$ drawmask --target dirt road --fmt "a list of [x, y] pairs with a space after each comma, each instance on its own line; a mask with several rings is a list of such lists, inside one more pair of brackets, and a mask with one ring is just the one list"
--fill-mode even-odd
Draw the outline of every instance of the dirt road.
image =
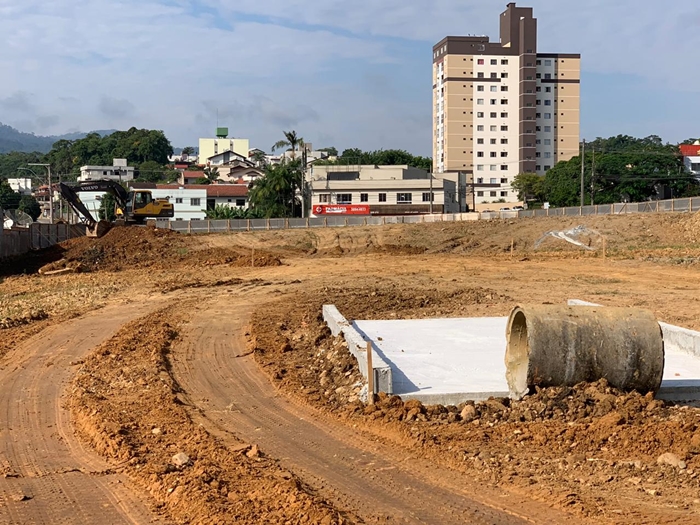
[[279, 395], [247, 352], [244, 334], [253, 308], [260, 305], [259, 291], [209, 301], [193, 316], [180, 342], [172, 351], [174, 376], [186, 393], [186, 400], [191, 406], [191, 415], [219, 438], [237, 443], [239, 439], [259, 445], [265, 453], [280, 459], [283, 467], [290, 469], [321, 496], [333, 502], [336, 508], [347, 510], [370, 523], [459, 523], [482, 524], [561, 523], [568, 518], [552, 509], [506, 492], [484, 489], [458, 473], [445, 471], [322, 416], [307, 407], [299, 406]]
[[75, 369], [75, 364], [100, 343], [109, 337], [123, 324], [147, 312], [148, 304], [132, 305], [116, 304], [65, 324], [51, 326], [10, 352], [0, 364], [0, 490], [0, 524], [26, 524], [163, 523], [148, 508], [143, 498], [139, 497], [125, 477], [112, 472], [109, 465], [92, 451], [85, 449], [75, 437], [69, 421], [69, 413], [62, 405], [62, 393]]

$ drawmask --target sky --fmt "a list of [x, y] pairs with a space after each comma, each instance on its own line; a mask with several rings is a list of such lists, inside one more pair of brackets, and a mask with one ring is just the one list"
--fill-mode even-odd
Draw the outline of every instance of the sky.
[[[446, 35], [483, 34], [498, 42], [498, 20], [507, 0], [304, 0], [0, 0], [0, 122], [43, 136], [96, 129], [161, 128], [175, 147], [197, 146], [197, 138], [213, 136], [217, 124], [228, 127], [230, 136], [250, 139], [252, 146], [268, 151], [285, 130], [293, 130], [317, 147], [377, 149], [402, 148], [418, 155], [431, 155], [432, 46]], [[638, 136], [657, 135], [672, 143], [700, 135], [700, 72], [695, 51], [700, 49], [700, 1], [674, 0], [668, 4], [651, 0], [531, 0], [517, 5], [533, 7], [539, 30], [538, 52], [582, 53], [582, 139], [623, 134]]]

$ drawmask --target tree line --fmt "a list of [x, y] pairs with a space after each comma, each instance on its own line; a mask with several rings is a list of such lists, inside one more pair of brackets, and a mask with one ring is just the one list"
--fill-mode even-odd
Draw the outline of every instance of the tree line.
[[[590, 143], [586, 143], [583, 158], [579, 155], [567, 161], [559, 162], [543, 176], [532, 173], [524, 173], [517, 176], [512, 184], [520, 199], [537, 202], [549, 202], [553, 207], [576, 206], [580, 204], [581, 169], [583, 161], [584, 181], [584, 204], [607, 204], [617, 202], [638, 202], [668, 197], [683, 197], [700, 195], [700, 182], [686, 170], [678, 146], [663, 142], [661, 138], [654, 135], [643, 138], [636, 138], [625, 134], [609, 138], [598, 138]], [[683, 143], [692, 143], [694, 139], [689, 139]]]

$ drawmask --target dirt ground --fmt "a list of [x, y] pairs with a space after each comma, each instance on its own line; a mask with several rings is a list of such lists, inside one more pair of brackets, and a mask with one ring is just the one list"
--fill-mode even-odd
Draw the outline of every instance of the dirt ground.
[[[516, 304], [560, 303], [572, 297], [604, 304], [647, 308], [664, 321], [700, 330], [700, 214], [663, 214], [610, 217], [573, 217], [356, 228], [258, 232], [190, 237], [146, 228], [117, 228], [101, 239], [76, 239], [46, 254], [4, 264], [0, 285], [0, 367], [7, 370], [6, 384], [17, 384], [32, 371], [12, 364], [17, 355], [30, 355], [52, 329], [79, 332], [84, 317], [102, 338], [90, 355], [73, 361], [67, 389], [49, 366], [42, 381], [54, 382], [81, 442], [107, 460], [151, 513], [149, 520], [179, 523], [529, 523], [700, 523], [700, 409], [613, 390], [604, 383], [542, 390], [520, 402], [498, 399], [452, 407], [430, 407], [381, 395], [373, 408], [359, 402], [360, 375], [343, 342], [332, 337], [320, 318], [320, 305], [333, 302], [350, 319], [507, 315]], [[7, 481], [0, 480], [0, 521], [14, 523], [23, 509], [35, 509], [34, 522], [42, 522], [41, 493], [29, 501], [14, 499], [14, 476], [28, 453], [45, 462], [37, 451], [15, 455], [17, 438], [0, 410], [0, 463]], [[551, 234], [580, 227], [568, 235], [584, 245], [579, 247]], [[44, 272], [68, 267], [77, 273], [47, 276], [34, 273], [43, 266]], [[136, 316], [116, 322], [111, 309], [118, 306]], [[149, 513], [115, 509], [138, 523]], [[36, 431], [51, 441], [54, 430], [39, 424]], [[64, 482], [61, 489], [70, 498], [73, 485]]]

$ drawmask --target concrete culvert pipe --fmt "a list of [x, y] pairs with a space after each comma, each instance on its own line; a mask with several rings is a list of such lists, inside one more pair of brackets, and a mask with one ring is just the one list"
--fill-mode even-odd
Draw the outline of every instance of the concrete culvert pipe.
[[581, 382], [593, 382], [603, 378], [607, 379], [610, 385], [623, 390], [635, 390], [641, 393], [657, 392], [661, 383], [664, 365], [664, 349], [661, 329], [652, 312], [631, 308], [544, 305], [515, 307], [507, 322], [506, 376], [512, 399], [520, 399], [534, 387], [573, 386]]

